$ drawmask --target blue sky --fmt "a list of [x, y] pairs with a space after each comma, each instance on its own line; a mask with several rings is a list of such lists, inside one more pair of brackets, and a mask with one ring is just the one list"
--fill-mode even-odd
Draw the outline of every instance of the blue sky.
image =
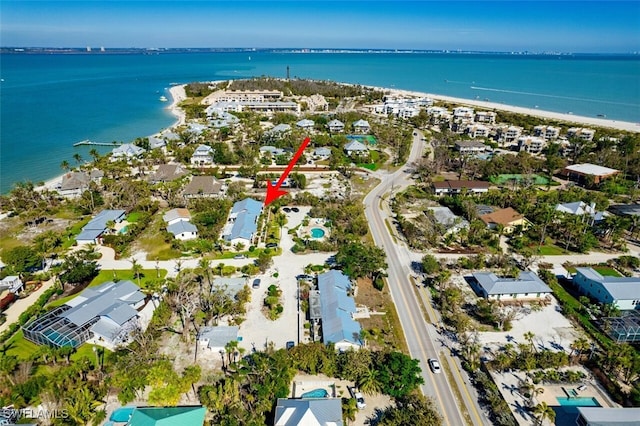
[[3, 0], [0, 4], [0, 46], [100, 47], [305, 47], [494, 50], [507, 51], [623, 52], [640, 52], [640, 1], [613, 2], [609, 1], [472, 1], [468, 2], [458, 1], [277, 1], [123, 1], [105, 0], [83, 1], [17, 1]]

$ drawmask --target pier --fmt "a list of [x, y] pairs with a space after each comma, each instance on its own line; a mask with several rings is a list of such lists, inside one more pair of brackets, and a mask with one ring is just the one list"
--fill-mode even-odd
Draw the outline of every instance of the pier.
[[91, 141], [87, 139], [73, 144], [74, 147], [79, 146], [117, 146], [123, 144], [120, 142], [97, 142]]

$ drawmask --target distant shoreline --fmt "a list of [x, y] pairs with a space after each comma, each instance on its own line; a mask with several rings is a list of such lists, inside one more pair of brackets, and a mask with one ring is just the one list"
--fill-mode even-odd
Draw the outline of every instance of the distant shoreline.
[[[640, 123], [636, 123], [575, 115], [558, 113], [554, 112], [484, 101], [466, 99], [422, 92], [374, 86], [362, 86], [394, 95], [399, 96], [428, 97], [432, 99], [466, 106], [472, 106], [490, 110], [498, 110], [547, 119], [551, 119], [579, 125], [588, 125], [625, 131], [640, 132]], [[176, 121], [173, 125], [150, 136], [161, 136], [163, 132], [186, 124], [186, 114], [179, 104], [187, 98], [185, 90], [186, 84], [170, 86], [169, 92], [172, 97], [172, 103], [166, 108], [176, 117]], [[37, 186], [37, 190], [47, 189], [51, 190], [60, 184], [66, 172], [45, 181], [43, 185]], [[213, 84], [232, 80], [219, 80], [207, 82]], [[355, 86], [355, 84], [347, 83], [339, 83], [347, 85]]]
[[435, 100], [458, 104], [464, 106], [472, 106], [490, 110], [500, 110], [523, 115], [527, 115], [545, 119], [549, 119], [567, 122], [569, 124], [584, 125], [588, 125], [637, 133], [640, 132], [640, 123], [631, 122], [584, 116], [569, 114], [516, 106], [506, 104], [484, 101], [467, 99], [435, 94], [391, 88], [386, 88], [374, 86], [362, 86], [389, 93], [396, 94], [396, 96], [409, 96], [428, 97]]

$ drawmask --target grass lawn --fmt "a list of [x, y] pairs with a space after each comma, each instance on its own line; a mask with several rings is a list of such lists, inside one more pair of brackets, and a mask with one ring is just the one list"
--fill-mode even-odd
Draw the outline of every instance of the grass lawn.
[[622, 277], [622, 275], [612, 268], [607, 266], [593, 266], [592, 268], [602, 275], [603, 276]]
[[130, 223], [133, 223], [138, 221], [141, 214], [140, 212], [132, 212], [126, 217], [126, 221]]
[[561, 255], [569, 253], [565, 250], [555, 245], [544, 245], [539, 248], [538, 253], [540, 255]]
[[161, 231], [161, 226], [163, 226], [163, 220], [159, 217], [155, 217], [142, 234], [137, 239], [136, 245], [143, 250], [147, 252], [147, 260], [169, 260], [179, 258], [181, 257], [181, 253], [179, 250], [173, 249], [170, 243], [165, 241], [163, 233]]
[[24, 338], [23, 332], [21, 329], [13, 335], [7, 342], [9, 348], [6, 353], [7, 355], [11, 355], [15, 356], [20, 359], [25, 359], [29, 358], [32, 354], [38, 350], [38, 345], [35, 344], [29, 341]]
[[63, 243], [63, 248], [66, 249], [70, 248], [75, 242], [75, 238], [81, 231], [84, 226], [92, 219], [88, 217], [76, 223], [67, 230], [64, 235], [65, 240]]

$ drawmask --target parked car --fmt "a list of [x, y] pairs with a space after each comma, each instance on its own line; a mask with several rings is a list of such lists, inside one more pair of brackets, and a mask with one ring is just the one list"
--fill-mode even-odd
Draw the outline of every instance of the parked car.
[[441, 373], [441, 367], [439, 361], [436, 359], [431, 358], [428, 361], [430, 367], [433, 372], [434, 373], [439, 374], [437, 373]]
[[274, 242], [266, 244], [266, 248], [275, 248], [279, 245], [276, 243], [272, 243]]
[[356, 401], [356, 405], [358, 409], [362, 409], [366, 407], [366, 403], [364, 398], [362, 394], [357, 388], [353, 387], [349, 387], [349, 392], [350, 390], [351, 395]]
[[243, 259], [247, 258], [247, 256], [243, 254], [239, 254], [234, 256], [234, 259]]
[[283, 210], [286, 214], [287, 213], [291, 212], [291, 209], [288, 207], [284, 207]]
[[253, 280], [252, 287], [252, 288], [256, 289], [260, 287], [261, 281], [261, 280], [257, 278]]
[[295, 346], [295, 342], [293, 341], [287, 341], [286, 344], [286, 348], [287, 350], [293, 348]]
[[297, 213], [299, 212], [299, 208], [295, 207], [294, 207], [290, 209], [293, 210], [291, 211]]

